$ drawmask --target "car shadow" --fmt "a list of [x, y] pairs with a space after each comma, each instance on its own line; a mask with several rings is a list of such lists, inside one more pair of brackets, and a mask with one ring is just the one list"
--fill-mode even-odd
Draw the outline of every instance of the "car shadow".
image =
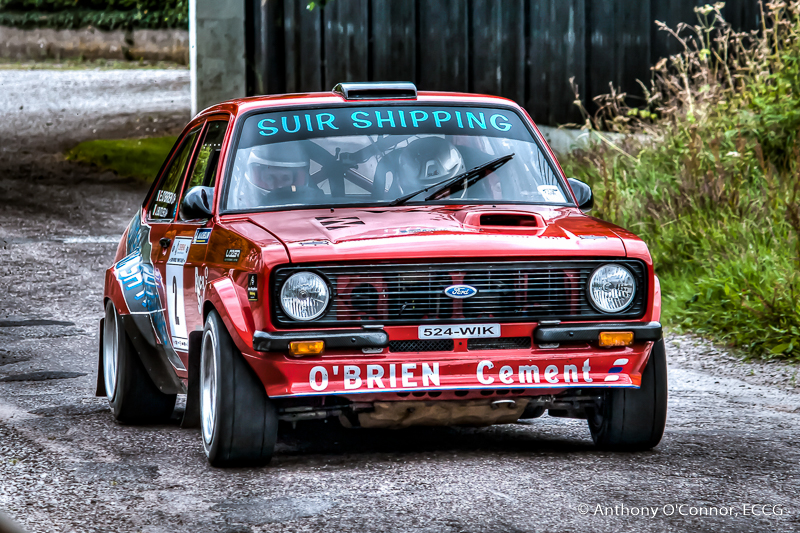
[[466, 427], [413, 427], [402, 429], [379, 429], [345, 428], [335, 421], [309, 421], [292, 428], [290, 424], [281, 424], [275, 458], [300, 457], [310, 458], [315, 455], [382, 454], [412, 454], [437, 452], [526, 454], [536, 453], [549, 454], [565, 454], [595, 451], [587, 428], [583, 437], [565, 438], [564, 433], [574, 434], [574, 428], [563, 427], [560, 435], [553, 435], [552, 426], [547, 427], [524, 423], [492, 426], [480, 428]]

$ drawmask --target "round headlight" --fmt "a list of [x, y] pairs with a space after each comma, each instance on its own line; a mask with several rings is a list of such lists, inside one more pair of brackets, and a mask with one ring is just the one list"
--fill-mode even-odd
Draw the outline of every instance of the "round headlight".
[[625, 309], [632, 302], [635, 292], [635, 281], [629, 270], [622, 265], [608, 264], [596, 269], [589, 280], [588, 297], [594, 307], [603, 312], [612, 313], [619, 312]]
[[330, 299], [329, 288], [325, 281], [318, 275], [311, 272], [301, 272], [291, 275], [285, 282], [281, 290], [280, 297], [281, 306], [285, 313], [294, 320], [305, 321], [313, 320], [321, 316], [325, 311]]

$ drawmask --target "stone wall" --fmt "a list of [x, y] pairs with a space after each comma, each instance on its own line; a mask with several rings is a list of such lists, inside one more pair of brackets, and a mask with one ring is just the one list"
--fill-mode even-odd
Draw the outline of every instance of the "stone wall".
[[173, 29], [155, 30], [144, 29], [104, 31], [89, 27], [76, 30], [57, 30], [48, 28], [34, 29], [22, 29], [0, 26], [0, 58], [23, 61], [30, 60], [80, 58], [89, 59], [173, 61], [182, 64], [189, 64], [189, 31]]

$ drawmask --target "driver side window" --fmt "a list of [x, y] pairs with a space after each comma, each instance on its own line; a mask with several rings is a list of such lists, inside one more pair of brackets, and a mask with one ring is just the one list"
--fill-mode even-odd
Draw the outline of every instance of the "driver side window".
[[164, 171], [161, 182], [155, 193], [148, 210], [148, 217], [153, 220], [168, 221], [173, 220], [177, 208], [178, 192], [182, 179], [185, 175], [188, 163], [200, 128], [198, 127], [186, 135], [181, 145], [176, 152], [169, 165]]

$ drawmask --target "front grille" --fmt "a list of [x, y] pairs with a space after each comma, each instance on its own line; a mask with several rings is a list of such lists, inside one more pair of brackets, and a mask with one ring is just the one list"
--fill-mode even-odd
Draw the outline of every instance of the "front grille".
[[[398, 264], [296, 265], [281, 267], [275, 270], [272, 277], [272, 294], [278, 294], [283, 283], [294, 272], [308, 270], [321, 274], [330, 284], [332, 300], [326, 312], [312, 324], [342, 327], [369, 324], [471, 323], [536, 321], [543, 320], [598, 320], [639, 318], [644, 315], [647, 290], [646, 269], [643, 262], [634, 260], [589, 260], [585, 261], [549, 261]], [[592, 307], [586, 296], [586, 285], [591, 274], [599, 265], [618, 262], [630, 269], [638, 287], [633, 302], [625, 311], [611, 315], [598, 312]], [[479, 290], [476, 295], [466, 299], [452, 299], [443, 292], [446, 287], [465, 283]], [[309, 327], [309, 322], [299, 323], [288, 317], [273, 298], [273, 315], [276, 325], [286, 327]]]
[[504, 338], [498, 338], [468, 339], [468, 350], [493, 350], [516, 349], [529, 349], [531, 346], [531, 337], [508, 337]]
[[419, 352], [442, 351], [454, 351], [454, 341], [451, 339], [437, 339], [435, 340], [415, 340], [393, 341], [389, 342], [389, 352]]

